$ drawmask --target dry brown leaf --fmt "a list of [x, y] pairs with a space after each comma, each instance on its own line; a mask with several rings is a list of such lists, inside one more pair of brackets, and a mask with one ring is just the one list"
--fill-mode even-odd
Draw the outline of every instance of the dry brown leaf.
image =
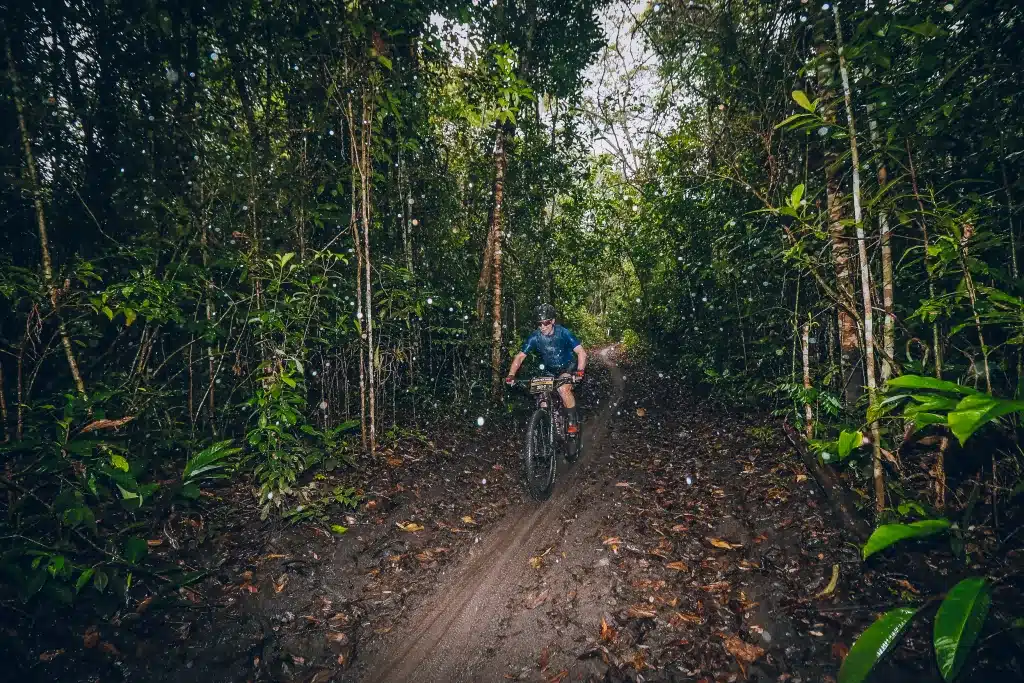
[[470, 516], [467, 515], [462, 517], [462, 522], [468, 524], [476, 524], [475, 520]]
[[615, 487], [629, 487], [632, 485], [628, 482], [619, 482], [615, 484]]
[[534, 556], [529, 559], [529, 563], [532, 568], [536, 569], [540, 569], [542, 565], [542, 558], [539, 556]]
[[548, 647], [545, 647], [542, 651], [538, 663], [539, 667], [542, 671], [546, 669], [549, 662], [550, 652]]
[[607, 642], [612, 642], [616, 636], [616, 632], [614, 628], [609, 625], [605, 617], [603, 615], [600, 626], [600, 639]]
[[547, 679], [547, 683], [560, 683], [564, 680], [568, 678], [569, 674], [569, 670], [563, 669], [553, 676]]
[[409, 532], [416, 532], [421, 531], [425, 528], [420, 524], [412, 522], [399, 522], [395, 524], [404, 531]]
[[731, 635], [725, 638], [724, 646], [726, 650], [742, 663], [748, 664], [752, 663], [764, 655], [765, 652], [763, 648], [747, 643], [735, 635]]
[[708, 538], [708, 540], [713, 547], [724, 549], [728, 549], [726, 550], [742, 547], [742, 544], [733, 544], [724, 540], [715, 538]]
[[149, 547], [157, 547], [163, 544], [163, 539], [151, 539], [146, 541]]
[[805, 474], [797, 474], [796, 477], [796, 481], [797, 483], [801, 483], [807, 480], [807, 475]]
[[849, 652], [849, 647], [841, 642], [835, 642], [832, 646], [832, 655], [841, 662], [845, 659]]
[[632, 618], [653, 618], [657, 616], [657, 611], [645, 605], [631, 605], [627, 611], [628, 616]]
[[718, 592], [725, 591], [729, 589], [731, 584], [727, 581], [720, 581], [708, 585], [702, 586], [702, 589], [709, 592]]
[[118, 428], [130, 422], [136, 418], [134, 416], [130, 416], [115, 420], [103, 419], [94, 421], [83, 427], [80, 433], [82, 434], [102, 429]]
[[337, 645], [342, 645], [348, 642], [348, 637], [346, 633], [342, 632], [329, 631], [326, 636], [328, 641]]
[[681, 561], [675, 561], [667, 564], [666, 568], [675, 570], [680, 571], [688, 571], [689, 567], [685, 563]]
[[99, 642], [99, 634], [97, 628], [94, 626], [90, 626], [83, 635], [83, 646], [87, 649], [91, 649], [97, 646]]
[[641, 650], [636, 650], [633, 655], [631, 662], [634, 668], [638, 671], [643, 671], [646, 667], [646, 663], [643, 651]]
[[919, 590], [915, 587], [908, 581], [905, 579], [895, 580], [896, 584], [902, 587], [910, 592], [914, 594], [918, 594]]
[[636, 413], [638, 417], [643, 417], [647, 414], [645, 409], [641, 407], [642, 408], [637, 408]]
[[703, 623], [703, 619], [697, 614], [676, 612], [670, 616], [669, 621], [670, 625], [674, 626], [678, 626], [684, 623], [697, 624]]
[[401, 458], [394, 457], [387, 459], [387, 464], [392, 467], [398, 467], [404, 464], [404, 462]]
[[48, 662], [65, 653], [65, 649], [59, 649], [57, 650], [53, 650], [41, 653], [39, 656], [39, 660], [43, 662]]
[[136, 613], [142, 615], [148, 608], [153, 600], [153, 596], [151, 595], [143, 599], [138, 605], [136, 609]]
[[685, 524], [678, 524], [673, 526], [671, 530], [673, 532], [684, 532], [688, 531], [688, 526]]
[[287, 585], [288, 581], [288, 574], [282, 574], [274, 584], [275, 593], [281, 593]]

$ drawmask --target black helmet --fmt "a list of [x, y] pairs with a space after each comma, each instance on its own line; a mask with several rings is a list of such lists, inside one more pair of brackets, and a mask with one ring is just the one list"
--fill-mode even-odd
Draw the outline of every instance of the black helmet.
[[555, 308], [551, 304], [545, 303], [536, 307], [535, 312], [535, 317], [537, 321], [547, 320], [555, 318], [556, 314]]

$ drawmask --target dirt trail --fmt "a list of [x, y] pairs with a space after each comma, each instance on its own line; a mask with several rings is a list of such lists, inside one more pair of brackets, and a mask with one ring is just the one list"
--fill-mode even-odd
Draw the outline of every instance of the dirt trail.
[[[614, 393], [598, 413], [584, 420], [584, 454], [572, 468], [561, 471], [551, 498], [543, 503], [531, 503], [512, 510], [499, 526], [476, 546], [462, 566], [452, 571], [435, 592], [377, 652], [368, 653], [367, 680], [376, 683], [414, 681], [472, 681], [499, 680], [509, 673], [509, 667], [524, 663], [523, 658], [532, 658], [545, 638], [545, 633], [527, 634], [510, 630], [517, 622], [530, 619], [530, 611], [546, 599], [541, 588], [523, 601], [517, 600], [529, 583], [529, 560], [553, 549], [550, 541], [560, 533], [565, 515], [572, 515], [571, 503], [581, 501], [581, 482], [592, 463], [598, 461], [606, 444], [607, 424], [624, 391], [624, 378], [610, 355], [610, 348], [594, 356], [610, 369]], [[508, 635], [521, 636], [509, 640]]]

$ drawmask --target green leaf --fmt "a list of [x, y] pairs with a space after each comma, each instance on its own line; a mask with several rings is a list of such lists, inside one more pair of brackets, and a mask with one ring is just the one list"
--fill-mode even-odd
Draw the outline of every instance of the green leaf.
[[991, 602], [990, 588], [984, 577], [971, 577], [961, 581], [949, 592], [939, 608], [934, 621], [933, 640], [937, 663], [945, 681], [949, 682], [954, 680], [961, 669], [984, 624]]
[[775, 125], [776, 129], [783, 127], [795, 122], [800, 121], [809, 120], [813, 118], [808, 114], [803, 113], [799, 113], [788, 117], [779, 123]]
[[923, 389], [956, 393], [967, 395], [977, 394], [981, 393], [974, 389], [956, 383], [925, 376], [909, 375], [905, 375], [888, 380], [887, 386], [891, 388], [906, 389]]
[[93, 584], [97, 591], [104, 592], [108, 584], [109, 578], [105, 571], [99, 569], [95, 574], [93, 580]]
[[806, 187], [802, 184], [798, 184], [792, 191], [789, 204], [792, 208], [797, 209], [799, 206]]
[[125, 316], [126, 326], [131, 326], [137, 316], [136, 312], [133, 310], [128, 308], [124, 308], [123, 312]]
[[1016, 400], [1000, 399], [986, 394], [978, 394], [965, 397], [960, 401], [955, 410], [948, 413], [947, 418], [947, 423], [953, 433], [963, 445], [972, 434], [987, 423], [1013, 412], [1024, 412], [1024, 401]]
[[917, 608], [901, 607], [889, 611], [877, 620], [860, 635], [843, 662], [838, 677], [839, 683], [860, 683], [866, 679], [871, 670], [890, 650], [917, 612]]
[[95, 568], [90, 567], [82, 571], [82, 572], [75, 584], [75, 591], [79, 592], [84, 585], [92, 578], [95, 572]]
[[331, 530], [335, 533], [339, 534], [343, 534], [347, 532], [349, 528], [336, 524], [331, 525]]
[[888, 524], [877, 527], [862, 549], [862, 555], [864, 559], [902, 540], [912, 538], [916, 539], [928, 537], [948, 530], [951, 524], [945, 519], [930, 519], [917, 521], [910, 524]]
[[107, 306], [102, 306], [101, 311], [109, 318], [107, 319], [112, 321], [114, 316], [114, 312]]
[[796, 103], [804, 109], [810, 112], [814, 112], [816, 109], [816, 105], [810, 102], [806, 94], [801, 90], [796, 90], [792, 92], [792, 97]]
[[844, 459], [849, 456], [852, 451], [862, 445], [863, 441], [863, 434], [859, 431], [852, 432], [843, 430], [838, 440], [838, 455], [840, 460]]
[[110, 464], [115, 468], [124, 472], [129, 472], [129, 464], [127, 460], [122, 456], [118, 454], [112, 454], [110, 457]]
[[376, 59], [383, 66], [390, 71], [393, 67], [392, 61], [387, 57], [383, 55], [377, 55]]
[[148, 545], [145, 539], [138, 537], [132, 537], [125, 542], [124, 551], [124, 556], [127, 561], [133, 564], [137, 563], [148, 555]]

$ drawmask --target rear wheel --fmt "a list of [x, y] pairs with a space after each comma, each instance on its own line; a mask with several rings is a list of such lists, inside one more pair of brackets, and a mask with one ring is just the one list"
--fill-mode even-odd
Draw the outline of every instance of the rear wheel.
[[549, 413], [544, 409], [536, 409], [528, 422], [524, 452], [524, 473], [527, 490], [534, 499], [541, 501], [550, 497], [555, 476], [556, 462], [551, 442]]

